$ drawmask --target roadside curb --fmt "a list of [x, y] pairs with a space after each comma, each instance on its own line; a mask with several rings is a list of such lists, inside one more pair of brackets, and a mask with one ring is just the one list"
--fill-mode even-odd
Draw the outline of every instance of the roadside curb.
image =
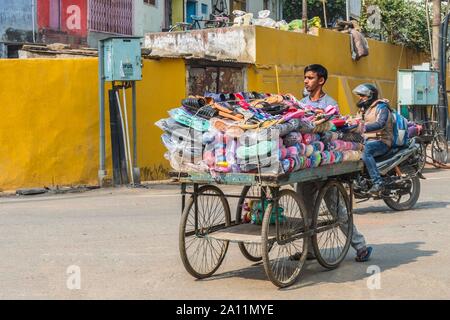
[[[15, 190], [0, 190], [0, 198], [15, 197], [28, 197], [46, 194], [49, 195], [65, 194], [70, 193], [83, 193], [88, 191], [97, 190], [105, 190], [111, 187], [106, 187], [102, 188], [92, 185], [94, 186], [70, 186], [64, 187], [50, 188], [46, 187], [42, 188], [41, 187], [29, 188], [23, 188]], [[164, 180], [144, 181], [135, 186], [127, 185], [121, 186], [133, 189], [160, 186], [175, 186], [180, 184], [170, 179]]]

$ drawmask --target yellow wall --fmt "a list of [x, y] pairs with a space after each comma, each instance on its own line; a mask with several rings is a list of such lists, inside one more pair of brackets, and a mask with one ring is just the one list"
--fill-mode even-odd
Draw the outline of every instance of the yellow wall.
[[[23, 187], [87, 184], [97, 184], [98, 158], [98, 114], [97, 59], [28, 59], [24, 60], [0, 60], [0, 93], [2, 114], [0, 118], [0, 189], [7, 190]], [[281, 92], [290, 92], [298, 96], [303, 86], [303, 67], [311, 63], [322, 63], [330, 70], [330, 79], [326, 86], [327, 92], [337, 99], [343, 112], [349, 113], [353, 104], [351, 90], [358, 83], [375, 79], [386, 97], [393, 99], [397, 67], [405, 68], [427, 60], [405, 49], [400, 60], [401, 48], [370, 40], [370, 56], [356, 62], [351, 61], [348, 35], [323, 30], [318, 37], [257, 27], [257, 65], [248, 67], [248, 90], [276, 92], [276, 81], [274, 65], [278, 65]], [[161, 173], [168, 168], [168, 163], [163, 157], [165, 150], [160, 141], [161, 132], [154, 124], [157, 120], [167, 117], [168, 110], [179, 105], [186, 92], [186, 68], [183, 59], [164, 59], [160, 60], [144, 60], [143, 80], [137, 84], [138, 126], [138, 164], [141, 170], [143, 180], [164, 178]], [[107, 116], [106, 123], [108, 175], [112, 174], [109, 138], [109, 121]], [[131, 93], [129, 89], [128, 94], [129, 121], [131, 121]]]
[[318, 36], [307, 35], [299, 33], [256, 27], [256, 66], [249, 67], [249, 90], [257, 90], [261, 88], [266, 92], [277, 92], [275, 64], [278, 68], [280, 91], [284, 93], [292, 93], [298, 97], [303, 89], [303, 70], [306, 65], [316, 63], [324, 65], [329, 70], [329, 79], [325, 87], [326, 92], [335, 98], [340, 105], [343, 113], [355, 112], [353, 96], [351, 90], [358, 84], [366, 82], [375, 82], [381, 89], [383, 96], [394, 102], [396, 98], [396, 89], [395, 84], [398, 68], [409, 68], [414, 64], [419, 64], [426, 61], [426, 56], [415, 53], [411, 50], [377, 41], [369, 40], [369, 56], [363, 58], [356, 62], [352, 60], [350, 52], [350, 35], [328, 30], [320, 29]]
[[[28, 59], [26, 60], [0, 60], [0, 92], [2, 111], [0, 118], [0, 189], [6, 190], [25, 187], [86, 184], [97, 184], [98, 158], [98, 104], [97, 59]], [[138, 162], [145, 177], [152, 178], [148, 172], [156, 173], [162, 161], [164, 150], [159, 138], [161, 131], [153, 124], [159, 119], [167, 116], [167, 109], [177, 106], [185, 94], [185, 67], [183, 60], [153, 60], [144, 62], [143, 76], [146, 80], [137, 84], [138, 96]], [[106, 125], [108, 174], [111, 172], [109, 116], [107, 111]], [[131, 90], [128, 94], [129, 121], [131, 121]]]

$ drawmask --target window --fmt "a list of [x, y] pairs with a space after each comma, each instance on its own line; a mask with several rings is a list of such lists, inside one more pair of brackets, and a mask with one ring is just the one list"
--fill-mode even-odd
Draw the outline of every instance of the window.
[[156, 0], [144, 0], [144, 3], [151, 5], [156, 6]]
[[89, 27], [91, 31], [102, 32], [124, 35], [132, 35], [133, 27], [133, 0], [89, 0]]
[[202, 4], [201, 7], [201, 13], [204, 15], [204, 19], [205, 18], [208, 12], [208, 5], [204, 4]]

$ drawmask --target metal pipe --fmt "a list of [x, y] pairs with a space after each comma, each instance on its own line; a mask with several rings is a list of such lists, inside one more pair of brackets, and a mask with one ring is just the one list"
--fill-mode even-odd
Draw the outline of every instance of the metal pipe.
[[349, 0], [346, 0], [346, 21], [350, 21], [350, 7]]
[[31, 6], [32, 24], [33, 42], [34, 44], [36, 41], [36, 37], [35, 33], [36, 29], [35, 22], [35, 8], [36, 8], [35, 4], [35, 0], [31, 0]]
[[133, 168], [137, 168], [137, 124], [136, 97], [136, 82], [132, 80], [132, 112], [133, 120], [132, 118], [133, 132]]
[[194, 192], [193, 196], [194, 204], [194, 225], [195, 233], [197, 236], [198, 232], [198, 198], [199, 188], [198, 184], [194, 184]]
[[181, 186], [182, 202], [182, 207], [181, 214], [185, 213], [184, 212], [186, 201], [185, 202], [186, 198], [186, 183], [182, 183]]
[[448, 28], [450, 20], [450, 16], [448, 13], [445, 17], [443, 22], [440, 27], [439, 57], [440, 59], [439, 64], [440, 68], [439, 72], [440, 94], [439, 98], [440, 106], [439, 110], [440, 124], [441, 127], [444, 131], [448, 141], [450, 136], [448, 105], [447, 87], [446, 83], [447, 57]]
[[130, 173], [131, 177], [132, 185], [134, 185], [134, 178], [132, 161], [131, 157], [130, 142], [129, 132], [127, 116], [127, 112], [126, 93], [126, 89], [124, 85], [122, 89], [123, 91], [123, 96], [124, 110], [124, 114], [126, 133], [125, 131], [126, 136], [127, 148], [129, 165], [130, 169]]
[[104, 93], [105, 89], [104, 78], [104, 63], [103, 54], [104, 45], [102, 41], [99, 41], [98, 60], [98, 69], [99, 95], [99, 169], [98, 173], [99, 185], [103, 187], [103, 180], [106, 175], [105, 160], [105, 152], [106, 154], [105, 145], [105, 108]]
[[130, 163], [128, 150], [127, 146], [126, 131], [124, 124], [124, 118], [120, 101], [120, 98], [118, 90], [115, 90], [116, 98], [118, 106], [122, 129], [122, 136], [125, 152], [125, 157], [127, 169], [127, 174], [131, 173], [131, 177], [132, 175], [132, 168], [130, 168]]

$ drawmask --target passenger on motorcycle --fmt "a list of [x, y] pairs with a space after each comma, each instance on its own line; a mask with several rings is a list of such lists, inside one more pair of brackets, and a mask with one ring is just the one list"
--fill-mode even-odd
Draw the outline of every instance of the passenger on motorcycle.
[[393, 133], [392, 115], [387, 100], [379, 99], [378, 89], [373, 84], [361, 84], [354, 89], [353, 93], [360, 97], [357, 105], [359, 109], [359, 113], [364, 123], [364, 128], [365, 144], [362, 158], [373, 183], [372, 187], [368, 192], [373, 195], [379, 195], [383, 190], [382, 179], [376, 163], [375, 158], [388, 152], [392, 145]]

